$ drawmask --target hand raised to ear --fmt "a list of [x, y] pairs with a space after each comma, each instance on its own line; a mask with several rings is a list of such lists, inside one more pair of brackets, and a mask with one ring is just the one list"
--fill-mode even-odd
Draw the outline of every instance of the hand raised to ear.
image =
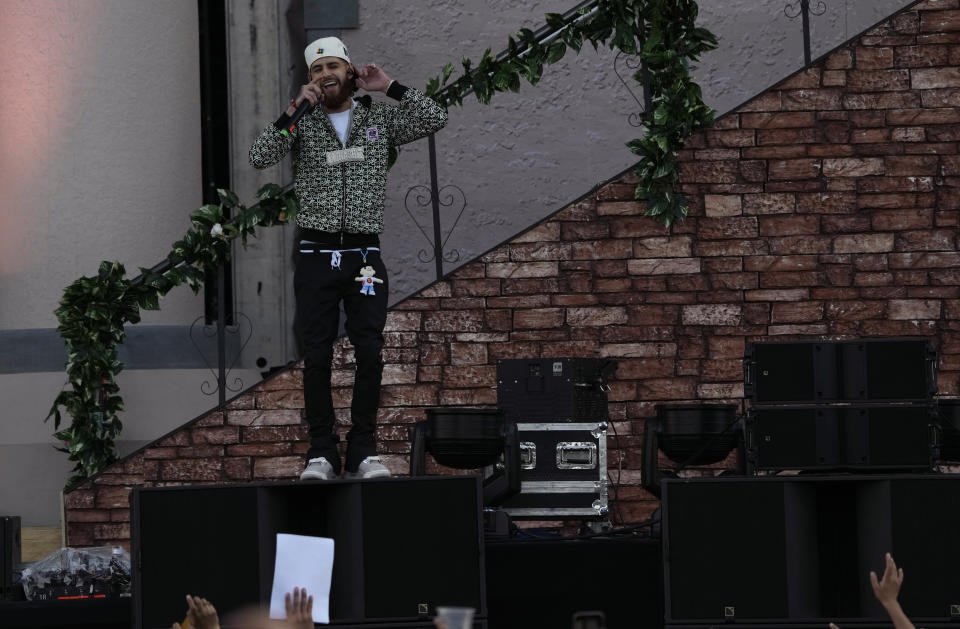
[[358, 86], [367, 91], [373, 91], [386, 92], [391, 82], [390, 78], [383, 70], [375, 64], [368, 64], [358, 69], [357, 74], [357, 82]]

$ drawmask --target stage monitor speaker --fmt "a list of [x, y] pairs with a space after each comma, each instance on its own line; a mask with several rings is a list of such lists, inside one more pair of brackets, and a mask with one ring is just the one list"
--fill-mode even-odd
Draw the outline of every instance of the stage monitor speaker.
[[137, 629], [166, 628], [183, 608], [185, 593], [204, 595], [225, 615], [241, 607], [268, 603], [272, 590], [277, 532], [333, 538], [335, 551], [330, 598], [330, 617], [333, 624], [344, 625], [384, 622], [419, 622], [433, 615], [438, 604], [475, 607], [479, 623], [486, 619], [484, 586], [480, 480], [477, 476], [454, 477], [396, 478], [361, 481], [336, 480], [319, 483], [282, 483], [195, 487], [136, 488], [133, 493], [134, 603]]
[[186, 594], [198, 595], [211, 600], [222, 615], [259, 601], [261, 596], [262, 541], [258, 527], [258, 511], [257, 488], [252, 486], [134, 490], [134, 510], [133, 525], [134, 601], [139, 629], [167, 627], [183, 613]]
[[486, 543], [486, 553], [489, 623], [492, 628], [534, 628], [567, 629], [572, 626], [574, 614], [592, 611], [604, 614], [607, 629], [654, 629], [663, 625], [662, 596], [662, 558], [659, 540], [624, 537], [577, 539], [514, 538], [508, 541]]
[[21, 518], [17, 516], [0, 516], [0, 572], [0, 600], [14, 600], [14, 572], [21, 564]]
[[941, 431], [940, 460], [950, 462], [960, 462], [960, 398], [942, 398], [937, 400], [937, 411]]
[[833, 469], [928, 470], [936, 457], [935, 418], [932, 406], [835, 406], [754, 407], [749, 410], [747, 419], [748, 453], [754, 470], [818, 470]]
[[[917, 623], [950, 615], [950, 609], [960, 605], [960, 513], [960, 488], [957, 483], [946, 479], [929, 482], [925, 479], [904, 478], [890, 481], [890, 500], [892, 544], [891, 552], [907, 575], [899, 599], [903, 607]], [[955, 621], [960, 621], [960, 609], [954, 609]], [[872, 591], [863, 593], [872, 597]]]
[[936, 391], [936, 355], [927, 341], [914, 339], [866, 339], [854, 341], [787, 342], [756, 342], [749, 346], [744, 359], [745, 393], [753, 405], [826, 403], [837, 402], [928, 401]]
[[752, 620], [788, 617], [787, 581], [789, 574], [786, 552], [785, 490], [782, 483], [765, 483], [746, 486], [739, 483], [678, 483], [669, 479], [663, 483], [663, 511], [666, 608], [667, 620]]
[[740, 622], [767, 627], [825, 626], [832, 621], [844, 626], [887, 621], [885, 612], [875, 600], [868, 577], [870, 571], [882, 572], [885, 552], [891, 552], [907, 575], [899, 600], [917, 626], [947, 626], [960, 589], [960, 537], [960, 476], [952, 475], [847, 475], [667, 480], [663, 483], [663, 511], [666, 626], [681, 627]]
[[474, 491], [464, 491], [464, 485], [455, 483], [418, 484], [415, 480], [404, 483], [367, 483], [361, 485], [363, 506], [362, 536], [364, 541], [363, 558], [363, 585], [365, 596], [365, 616], [369, 618], [396, 618], [417, 615], [412, 602], [432, 602], [440, 605], [470, 607], [483, 611], [483, 568], [476, 562], [483, 559], [483, 550], [477, 526], [478, 496]]

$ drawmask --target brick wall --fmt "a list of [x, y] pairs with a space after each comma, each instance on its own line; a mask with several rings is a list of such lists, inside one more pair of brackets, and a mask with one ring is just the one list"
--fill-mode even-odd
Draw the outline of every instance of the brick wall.
[[[657, 503], [638, 487], [642, 422], [658, 403], [687, 401], [738, 402], [743, 394], [741, 360], [746, 344], [755, 340], [913, 336], [928, 337], [940, 353], [939, 391], [960, 396], [960, 253], [957, 233], [960, 197], [960, 0], [929, 0], [903, 12], [753, 100], [692, 138], [680, 155], [683, 189], [691, 201], [690, 219], [668, 230], [642, 215], [644, 207], [633, 200], [634, 178], [624, 175], [398, 305], [388, 318], [380, 435], [383, 458], [396, 474], [407, 471], [407, 429], [432, 405], [494, 405], [496, 360], [516, 357], [613, 356], [620, 361], [610, 395], [611, 418], [620, 437], [610, 460], [623, 463], [619, 508], [627, 522], [643, 521]], [[130, 533], [127, 499], [131, 486], [295, 478], [303, 464], [302, 377], [294, 367], [233, 400], [225, 411], [210, 413], [135, 454], [66, 496], [69, 544], [126, 543]], [[337, 346], [334, 401], [346, 420], [351, 394], [351, 353], [346, 343]]]

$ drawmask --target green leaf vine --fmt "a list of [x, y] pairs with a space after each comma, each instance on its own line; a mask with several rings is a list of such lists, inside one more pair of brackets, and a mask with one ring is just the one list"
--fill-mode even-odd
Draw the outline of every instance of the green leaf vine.
[[628, 148], [641, 158], [636, 170], [639, 180], [634, 197], [646, 203], [646, 215], [654, 217], [668, 227], [676, 220], [682, 220], [687, 216], [688, 204], [684, 196], [678, 193], [678, 151], [693, 132], [712, 123], [714, 111], [703, 103], [700, 87], [690, 77], [690, 63], [698, 61], [702, 54], [717, 47], [716, 37], [706, 29], [695, 26], [699, 5], [693, 0], [598, 0], [568, 15], [546, 14], [547, 32], [538, 34], [529, 29], [522, 29], [509, 39], [506, 51], [495, 58], [487, 48], [477, 64], [465, 57], [461, 62], [463, 74], [451, 82], [454, 66], [449, 62], [439, 75], [429, 80], [426, 93], [443, 106], [462, 105], [464, 97], [472, 92], [481, 104], [488, 104], [495, 92], [519, 91], [521, 77], [534, 86], [541, 78], [545, 66], [561, 60], [569, 49], [579, 52], [586, 41], [595, 48], [602, 44], [640, 58], [644, 66], [633, 75], [639, 84], [648, 83], [651, 106], [644, 118], [645, 137], [627, 142]]
[[[60, 449], [76, 465], [66, 487], [72, 487], [117, 461], [115, 442], [123, 427], [117, 415], [124, 405], [115, 379], [124, 367], [117, 357], [117, 346], [125, 341], [124, 325], [139, 322], [141, 310], [158, 310], [160, 298], [177, 286], [187, 283], [196, 293], [202, 285], [206, 274], [230, 258], [231, 241], [239, 238], [244, 246], [258, 227], [283, 223], [294, 218], [298, 208], [294, 192], [268, 183], [258, 191], [258, 202], [250, 207], [243, 206], [232, 191], [219, 189], [220, 203], [203, 205], [190, 216], [191, 228], [173, 245], [165, 263], [153, 269], [141, 268], [139, 278], [127, 279], [124, 267], [118, 262], [102, 261], [96, 276], [79, 278], [66, 288], [55, 313], [59, 324], [57, 330], [67, 345], [68, 355], [66, 366], [68, 388], [57, 395], [45, 420], [54, 419], [55, 438], [65, 443]], [[61, 407], [71, 419], [68, 427], [60, 428], [64, 418]]]

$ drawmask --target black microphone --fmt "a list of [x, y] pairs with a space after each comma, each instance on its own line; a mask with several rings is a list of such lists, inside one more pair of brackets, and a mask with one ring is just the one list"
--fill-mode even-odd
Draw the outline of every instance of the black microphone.
[[284, 135], [288, 135], [295, 130], [297, 124], [300, 120], [308, 111], [312, 109], [312, 105], [308, 99], [304, 99], [297, 108], [295, 112], [290, 116], [286, 123], [286, 127], [280, 133]]

